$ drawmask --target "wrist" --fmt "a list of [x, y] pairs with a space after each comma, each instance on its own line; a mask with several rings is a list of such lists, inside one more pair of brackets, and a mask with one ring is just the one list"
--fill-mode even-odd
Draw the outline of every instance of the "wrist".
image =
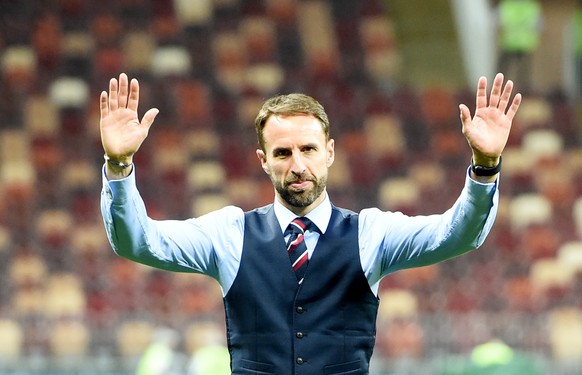
[[493, 159], [485, 162], [481, 161], [477, 162], [472, 157], [471, 164], [471, 169], [472, 173], [476, 176], [483, 177], [489, 177], [497, 175], [500, 172], [502, 164], [502, 159], [500, 155], [497, 160]]
[[126, 160], [116, 160], [111, 158], [106, 154], [104, 154], [104, 158], [106, 166], [106, 175], [109, 180], [121, 179], [127, 177], [131, 173], [133, 164], [132, 159], [130, 158]]
[[109, 166], [114, 168], [114, 170], [122, 170], [130, 168], [133, 164], [132, 159], [128, 158], [124, 160], [120, 160], [114, 159], [110, 157], [105, 153], [104, 155], [104, 159], [108, 165]]
[[500, 162], [500, 160], [501, 156], [485, 156], [477, 153], [473, 153], [472, 156], [472, 164], [483, 167], [489, 168], [497, 166]]

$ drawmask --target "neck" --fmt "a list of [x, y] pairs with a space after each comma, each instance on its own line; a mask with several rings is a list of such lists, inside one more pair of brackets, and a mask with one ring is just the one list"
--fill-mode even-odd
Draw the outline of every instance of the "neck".
[[325, 200], [326, 194], [325, 189], [312, 203], [307, 206], [301, 207], [292, 205], [286, 201], [282, 199], [282, 198], [278, 193], [275, 198], [286, 208], [298, 216], [305, 216], [312, 211], [317, 207]]

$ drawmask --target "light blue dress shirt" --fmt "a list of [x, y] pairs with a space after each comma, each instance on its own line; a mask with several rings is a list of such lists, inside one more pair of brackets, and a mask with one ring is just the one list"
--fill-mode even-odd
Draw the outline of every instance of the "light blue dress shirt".
[[[154, 220], [148, 217], [145, 205], [137, 189], [134, 170], [126, 179], [108, 181], [103, 168], [103, 187], [101, 197], [101, 209], [108, 238], [115, 252], [120, 256], [161, 269], [182, 272], [201, 273], [213, 277], [220, 283], [223, 295], [227, 294], [237, 274], [240, 263], [244, 237], [244, 213], [241, 208], [229, 206], [196, 218], [185, 220]], [[499, 197], [498, 183], [482, 184], [470, 178], [467, 171], [464, 187], [459, 197], [452, 207], [442, 214], [425, 216], [408, 216], [398, 212], [382, 211], [376, 208], [360, 210], [358, 234], [361, 264], [372, 291], [377, 295], [380, 281], [385, 276], [397, 270], [433, 264], [467, 252], [482, 245], [493, 224], [497, 211]], [[333, 207], [327, 194], [325, 200], [307, 215], [317, 226], [321, 233], [325, 235]], [[274, 209], [283, 233], [288, 225], [296, 216], [275, 199]], [[308, 231], [304, 237], [311, 255], [320, 234], [316, 231]]]

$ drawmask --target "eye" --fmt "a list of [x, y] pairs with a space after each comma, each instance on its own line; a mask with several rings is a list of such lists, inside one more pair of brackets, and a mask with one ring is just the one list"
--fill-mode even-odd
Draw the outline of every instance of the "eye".
[[288, 156], [291, 154], [290, 150], [286, 149], [276, 149], [274, 150], [273, 151], [273, 156], [276, 158], [283, 158]]

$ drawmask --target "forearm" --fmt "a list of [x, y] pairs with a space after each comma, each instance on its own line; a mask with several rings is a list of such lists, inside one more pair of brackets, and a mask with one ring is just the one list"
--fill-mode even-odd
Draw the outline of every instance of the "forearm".
[[399, 269], [422, 266], [437, 263], [464, 253], [479, 247], [483, 243], [491, 228], [497, 212], [498, 192], [495, 185], [487, 185], [468, 181], [462, 193], [453, 206], [443, 214], [439, 215], [412, 217], [402, 216], [392, 227], [392, 231], [387, 234], [386, 239], [392, 249], [387, 249], [391, 254], [388, 268], [390, 272]]
[[[176, 271], [195, 272], [203, 272], [209, 268], [211, 251], [204, 251], [213, 247], [205, 242], [205, 236], [187, 221], [177, 222], [154, 221], [148, 217], [145, 205], [134, 184], [134, 176], [130, 175], [127, 179], [108, 182], [105, 177], [101, 199], [101, 209], [107, 235], [113, 249], [117, 254], [125, 258], [154, 267]], [[191, 234], [192, 238], [186, 237], [184, 233]]]

